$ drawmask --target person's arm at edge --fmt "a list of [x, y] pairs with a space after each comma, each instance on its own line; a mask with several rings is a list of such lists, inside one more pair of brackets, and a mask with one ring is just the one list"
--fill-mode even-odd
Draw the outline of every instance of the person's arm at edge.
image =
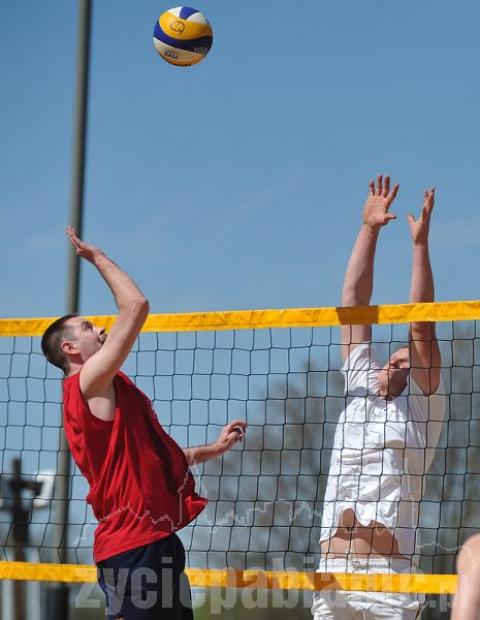
[[452, 606], [452, 611], [450, 620], [478, 620], [480, 613], [480, 591], [479, 587], [480, 579], [480, 535], [477, 534], [468, 539], [461, 548], [457, 561], [458, 583]]
[[[407, 215], [413, 244], [411, 289], [410, 294], [410, 303], [434, 302], [434, 280], [430, 262], [428, 241], [430, 219], [434, 204], [435, 190], [433, 188], [424, 192], [424, 203], [420, 217], [416, 221], [412, 214]], [[413, 379], [422, 390], [425, 395], [435, 393], [439, 386], [441, 357], [436, 336], [435, 323], [431, 322], [415, 322], [410, 325], [411, 372]]]
[[106, 340], [101, 349], [85, 362], [80, 373], [80, 389], [87, 400], [103, 393], [107, 389], [129, 353], [148, 315], [149, 307], [148, 301], [133, 280], [98, 248], [87, 244], [78, 238], [73, 228], [68, 227], [66, 232], [78, 255], [94, 265], [110, 289], [112, 293], [119, 312], [116, 320], [110, 331]]
[[[388, 211], [397, 194], [399, 187], [397, 183], [390, 192], [390, 177], [386, 175], [384, 183], [382, 175], [378, 175], [376, 187], [374, 181], [369, 182], [369, 196], [365, 204], [363, 214], [363, 222], [355, 242], [346, 270], [342, 292], [342, 307], [355, 306], [365, 306], [369, 305], [373, 289], [374, 261], [377, 242], [380, 228], [397, 217]], [[345, 361], [358, 344], [371, 340], [371, 325], [341, 325], [342, 356]]]
[[246, 431], [247, 426], [246, 422], [239, 420], [235, 420], [224, 427], [216, 441], [210, 444], [188, 448], [184, 448], [184, 452], [189, 466], [201, 463], [221, 455], [232, 448], [237, 442], [242, 440]]

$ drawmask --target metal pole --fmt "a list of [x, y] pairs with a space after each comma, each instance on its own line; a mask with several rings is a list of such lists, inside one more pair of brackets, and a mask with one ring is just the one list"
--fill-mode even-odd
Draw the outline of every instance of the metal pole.
[[[12, 511], [12, 518], [14, 546], [14, 560], [18, 562], [25, 562], [25, 547], [28, 542], [29, 511], [24, 508], [22, 498], [22, 494], [23, 482], [21, 474], [21, 459], [16, 457], [13, 461], [13, 475], [12, 484], [14, 497]], [[14, 603], [14, 616], [15, 620], [25, 620], [25, 582], [18, 580], [14, 582], [14, 591], [13, 595]]]
[[[70, 222], [81, 238], [83, 231], [83, 210], [88, 97], [92, 0], [78, 0], [78, 38], [75, 119]], [[57, 543], [59, 547], [59, 561], [63, 563], [67, 561], [69, 496], [70, 476], [70, 455], [63, 429], [62, 428], [58, 461], [58, 473], [55, 486], [56, 512], [55, 522], [58, 528]], [[68, 587], [64, 584], [58, 584], [48, 589], [46, 598], [47, 618], [60, 618], [68, 620]], [[67, 313], [79, 312], [80, 271], [80, 260], [73, 250], [69, 250], [69, 262], [67, 303]]]
[[[89, 69], [90, 51], [91, 9], [93, 0], [78, 0], [79, 12], [78, 56], [77, 73], [74, 148], [71, 199], [70, 224], [77, 230], [78, 235], [82, 238], [83, 228], [83, 210], [87, 122]], [[67, 312], [78, 312], [79, 306], [80, 274], [80, 259], [71, 249], [69, 257]]]

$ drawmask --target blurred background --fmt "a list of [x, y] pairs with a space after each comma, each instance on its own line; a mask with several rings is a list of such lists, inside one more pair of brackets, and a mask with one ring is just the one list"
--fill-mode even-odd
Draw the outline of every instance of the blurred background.
[[[480, 8], [474, 0], [465, 0], [460, 7], [445, 0], [390, 2], [380, 0], [327, 2], [323, 0], [242, 2], [203, 0], [200, 6], [215, 30], [212, 51], [200, 65], [184, 68], [168, 65], [155, 52], [152, 41], [156, 18], [171, 5], [156, 1], [101, 0], [93, 3], [84, 234], [132, 273], [149, 296], [153, 312], [337, 305], [345, 266], [360, 220], [369, 180], [383, 170], [402, 184], [394, 210], [399, 218], [384, 231], [379, 246], [374, 303], [407, 302], [409, 286], [409, 242], [406, 213], [419, 212], [425, 187], [437, 186], [437, 204], [432, 227], [432, 257], [439, 299], [477, 299], [478, 215], [479, 84], [475, 69], [480, 45], [477, 29]], [[4, 293], [0, 298], [0, 316], [57, 316], [64, 311], [67, 244], [62, 232], [69, 219], [77, 36], [77, 2], [58, 0], [35, 3], [22, 0], [2, 4], [0, 26], [0, 64], [3, 87], [0, 123], [0, 199], [1, 203], [0, 260]], [[84, 269], [80, 312], [98, 314], [113, 312], [113, 302], [94, 271]]]

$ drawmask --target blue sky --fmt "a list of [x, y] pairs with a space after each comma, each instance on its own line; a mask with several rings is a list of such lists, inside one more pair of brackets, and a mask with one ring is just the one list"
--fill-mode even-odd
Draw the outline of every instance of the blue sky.
[[[446, 0], [390, 2], [386, 0], [342, 1], [201, 0], [195, 7], [203, 11], [214, 28], [214, 43], [208, 58], [197, 67], [179, 68], [166, 64], [153, 50], [152, 35], [156, 18], [172, 4], [153, 0], [98, 0], [94, 3], [84, 237], [104, 250], [133, 275], [150, 299], [152, 312], [335, 305], [339, 302], [344, 268], [358, 228], [369, 179], [381, 171], [390, 172], [402, 185], [394, 210], [399, 219], [384, 230], [378, 249], [374, 303], [408, 302], [410, 251], [406, 214], [420, 209], [423, 188], [437, 186], [437, 202], [431, 236], [431, 251], [439, 300], [480, 298], [477, 266], [480, 258], [478, 164], [480, 150], [479, 5], [471, 0], [458, 5]], [[2, 6], [0, 25], [0, 73], [3, 86], [0, 121], [0, 258], [3, 294], [0, 298], [0, 316], [53, 316], [65, 312], [67, 245], [63, 232], [69, 213], [76, 48], [77, 5], [73, 0], [14, 1]], [[92, 267], [83, 266], [81, 312], [91, 314], [113, 313], [113, 301]]]

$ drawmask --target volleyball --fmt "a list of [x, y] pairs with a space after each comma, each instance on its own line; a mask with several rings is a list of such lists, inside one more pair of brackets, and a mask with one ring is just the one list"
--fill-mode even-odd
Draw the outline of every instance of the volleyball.
[[172, 8], [161, 14], [155, 25], [154, 34], [154, 46], [159, 55], [169, 63], [179, 66], [188, 66], [196, 64], [203, 60], [211, 48], [213, 37], [212, 28], [203, 14], [196, 9], [184, 6]]

